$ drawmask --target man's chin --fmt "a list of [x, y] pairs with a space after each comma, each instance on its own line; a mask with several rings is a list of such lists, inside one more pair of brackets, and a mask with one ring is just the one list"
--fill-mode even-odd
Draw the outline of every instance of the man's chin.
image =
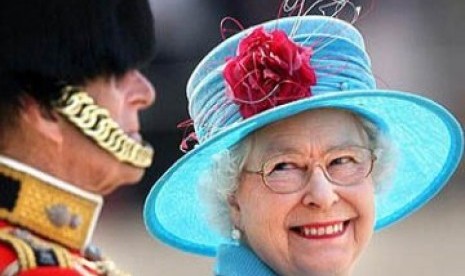
[[132, 185], [137, 184], [140, 182], [144, 175], [146, 170], [142, 168], [135, 167], [130, 165], [125, 165], [130, 167], [128, 170], [127, 176], [127, 180], [125, 185]]
[[145, 169], [133, 167], [133, 166], [126, 164], [125, 163], [123, 168], [121, 168], [121, 173], [119, 178], [114, 181], [118, 183], [115, 183], [102, 188], [98, 193], [104, 196], [111, 194], [113, 192], [123, 186], [135, 185], [139, 183], [144, 175], [145, 171]]

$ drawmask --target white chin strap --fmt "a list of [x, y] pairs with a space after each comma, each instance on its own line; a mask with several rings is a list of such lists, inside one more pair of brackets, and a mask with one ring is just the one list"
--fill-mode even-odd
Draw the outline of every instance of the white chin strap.
[[150, 166], [153, 158], [154, 152], [151, 146], [145, 143], [141, 144], [127, 135], [111, 117], [109, 111], [97, 105], [91, 97], [85, 92], [76, 87], [68, 86], [63, 89], [63, 95], [55, 105], [56, 110], [66, 118], [86, 135], [98, 144], [102, 148], [117, 158], [119, 161], [127, 163], [140, 168], [146, 168]]

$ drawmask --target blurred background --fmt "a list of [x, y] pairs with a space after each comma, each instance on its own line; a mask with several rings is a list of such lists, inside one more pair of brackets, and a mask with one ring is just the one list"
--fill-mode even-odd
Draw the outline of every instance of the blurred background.
[[[151, 238], [146, 232], [141, 217], [144, 199], [155, 180], [182, 154], [178, 148], [184, 132], [175, 126], [188, 118], [185, 86], [190, 74], [198, 62], [216, 45], [222, 41], [219, 29], [221, 19], [231, 15], [247, 27], [276, 17], [280, 0], [249, 0], [245, 1], [209, 0], [150, 0], [155, 20], [156, 34], [158, 43], [156, 57], [145, 73], [150, 77], [157, 90], [157, 100], [155, 106], [142, 115], [145, 136], [156, 148], [156, 160], [139, 185], [122, 188], [107, 198], [94, 240], [121, 268], [135, 275], [211, 275], [213, 263], [211, 259], [183, 253], [168, 247]], [[379, 87], [410, 91], [432, 98], [449, 108], [458, 118], [461, 124], [465, 126], [465, 69], [465, 21], [463, 17], [465, 1], [448, 0], [436, 1], [431, 0], [385, 1], [352, 1], [361, 4], [366, 12], [371, 5], [373, 9], [354, 25], [364, 34]], [[370, 247], [359, 264], [354, 275], [447, 275], [454, 276], [465, 275], [465, 167], [463, 162], [447, 187], [427, 206], [404, 221], [375, 235]]]

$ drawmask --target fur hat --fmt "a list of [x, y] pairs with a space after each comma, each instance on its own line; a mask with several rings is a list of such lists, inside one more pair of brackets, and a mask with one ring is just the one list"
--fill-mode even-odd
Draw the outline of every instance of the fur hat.
[[113, 75], [120, 75], [149, 61], [154, 53], [154, 35], [152, 14], [147, 0], [47, 0], [43, 1], [33, 0], [17, 0], [3, 2], [0, 11], [0, 92], [1, 102], [7, 105], [18, 105], [20, 93], [27, 93], [46, 106], [60, 97], [60, 90], [63, 85], [79, 85], [98, 76]]

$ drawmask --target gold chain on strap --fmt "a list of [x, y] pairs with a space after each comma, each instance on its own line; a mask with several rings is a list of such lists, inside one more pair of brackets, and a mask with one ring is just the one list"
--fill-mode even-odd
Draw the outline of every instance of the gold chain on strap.
[[88, 276], [98, 275], [111, 276], [132, 276], [129, 274], [124, 272], [117, 268], [113, 261], [106, 259], [99, 261], [91, 261], [77, 255], [71, 254], [69, 250], [57, 244], [43, 240], [35, 236], [24, 230], [8, 227], [0, 230], [0, 242], [8, 244], [13, 248], [17, 255], [18, 261], [18, 272], [33, 269], [39, 267], [40, 265], [34, 252], [34, 248], [51, 249], [56, 257], [57, 266], [61, 268], [71, 268], [76, 270], [83, 275]]
[[55, 104], [56, 109], [65, 117], [85, 134], [96, 142], [101, 147], [116, 157], [119, 161], [128, 163], [136, 167], [145, 168], [150, 166], [153, 158], [154, 153], [152, 147], [147, 144], [141, 144], [127, 135], [111, 117], [107, 110], [97, 105], [94, 101], [86, 92], [82, 91], [75, 87], [68, 86], [63, 89], [63, 95], [59, 101]]
[[35, 250], [50, 250], [56, 258], [56, 265], [62, 268], [68, 268], [72, 267], [72, 255], [67, 249], [55, 243], [49, 242], [37, 237], [25, 230], [18, 228], [10, 227], [6, 227], [0, 230], [0, 240], [10, 245], [16, 251], [20, 269], [25, 270], [32, 269], [40, 266], [40, 261], [37, 260], [37, 255], [35, 254]]
[[25, 270], [35, 268], [37, 265], [34, 253], [30, 246], [26, 242], [21, 239], [14, 236], [7, 231], [3, 229], [0, 232], [0, 241], [9, 245], [13, 248], [17, 255], [18, 260], [19, 264], [21, 270]]
[[16, 260], [10, 264], [2, 271], [0, 271], [0, 275], [3, 276], [14, 276], [18, 274], [20, 270], [20, 266], [18, 261]]

